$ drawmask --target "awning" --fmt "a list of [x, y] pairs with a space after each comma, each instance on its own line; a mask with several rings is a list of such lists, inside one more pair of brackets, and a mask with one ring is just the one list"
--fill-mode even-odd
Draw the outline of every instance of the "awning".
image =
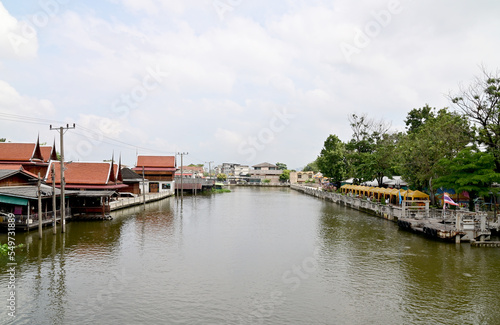
[[15, 205], [20, 205], [27, 206], [28, 204], [28, 199], [23, 198], [13, 197], [8, 196], [0, 195], [0, 203], [5, 203]]

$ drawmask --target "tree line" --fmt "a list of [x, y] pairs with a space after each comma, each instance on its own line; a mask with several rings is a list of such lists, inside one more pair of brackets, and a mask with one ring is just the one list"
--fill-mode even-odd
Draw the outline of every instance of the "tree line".
[[468, 191], [471, 201], [475, 198], [490, 194], [497, 194], [500, 180], [500, 75], [488, 72], [483, 68], [480, 75], [473, 80], [467, 87], [460, 87], [457, 93], [448, 95], [452, 107], [437, 108], [426, 105], [420, 108], [415, 108], [408, 112], [405, 121], [405, 131], [392, 132], [390, 123], [372, 118], [365, 114], [350, 114], [349, 121], [352, 131], [352, 138], [347, 142], [342, 142], [335, 133], [328, 136], [319, 155], [315, 161], [307, 165], [303, 170], [319, 170], [334, 183], [338, 185], [345, 179], [352, 178], [355, 185], [368, 181], [377, 180], [378, 184], [382, 184], [383, 177], [401, 176], [414, 189], [428, 192], [434, 205], [434, 195], [437, 188], [453, 189], [458, 193]]

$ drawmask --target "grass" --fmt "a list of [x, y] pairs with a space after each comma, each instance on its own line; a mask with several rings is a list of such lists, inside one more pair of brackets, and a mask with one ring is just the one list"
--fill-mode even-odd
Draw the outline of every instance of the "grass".
[[216, 189], [212, 188], [209, 192], [213, 194], [220, 193], [227, 193], [232, 191], [228, 189]]
[[[12, 249], [10, 249], [8, 244], [6, 243], [1, 245], [0, 246], [0, 256], [4, 256], [8, 255], [8, 252]], [[15, 248], [20, 248], [24, 247], [24, 244], [19, 244], [19, 245], [12, 247]]]

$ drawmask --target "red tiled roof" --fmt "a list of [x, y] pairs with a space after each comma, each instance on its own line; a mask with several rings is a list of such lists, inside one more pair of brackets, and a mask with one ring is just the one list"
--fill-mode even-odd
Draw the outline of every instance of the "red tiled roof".
[[166, 167], [175, 168], [175, 157], [173, 156], [138, 156], [137, 158], [137, 162], [136, 167]]
[[[143, 169], [145, 170], [143, 171], [160, 172], [164, 172], [168, 171], [170, 172], [174, 172], [178, 169], [170, 167], [166, 168], [151, 168], [147, 167]], [[133, 171], [139, 174], [142, 174], [142, 167], [136, 167], [132, 168]]]
[[49, 162], [52, 157], [51, 158], [53, 147], [51, 146], [41, 146], [40, 148], [42, 156], [45, 162]]
[[0, 143], [0, 160], [5, 161], [30, 161], [32, 158], [36, 147], [36, 143]]
[[[73, 162], [69, 164], [66, 163], [65, 178], [67, 185], [77, 184], [98, 185], [108, 185], [108, 181], [110, 177], [111, 164], [108, 162], [99, 162], [95, 163], [87, 162]], [[51, 162], [55, 167], [55, 180], [56, 184], [60, 184], [60, 162], [56, 161]], [[48, 168], [47, 178], [47, 182], [51, 182], [51, 176], [52, 165]]]
[[20, 164], [0, 164], [0, 170], [20, 170], [22, 169], [22, 165]]

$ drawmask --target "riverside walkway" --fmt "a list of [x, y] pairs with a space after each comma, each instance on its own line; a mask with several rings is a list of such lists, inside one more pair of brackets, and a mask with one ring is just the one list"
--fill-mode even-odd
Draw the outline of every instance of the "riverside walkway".
[[109, 203], [110, 211], [113, 211], [121, 209], [138, 205], [144, 204], [144, 199], [147, 203], [152, 202], [166, 198], [174, 195], [174, 191], [172, 190], [158, 193], [148, 193], [144, 195], [140, 195], [136, 197], [124, 198], [120, 198], [117, 200]]

